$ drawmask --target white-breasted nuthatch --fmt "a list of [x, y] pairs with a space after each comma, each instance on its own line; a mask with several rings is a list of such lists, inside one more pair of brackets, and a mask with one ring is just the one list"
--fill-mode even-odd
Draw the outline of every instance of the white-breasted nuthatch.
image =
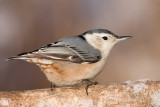
[[87, 95], [88, 93], [87, 89], [90, 85], [94, 84], [94, 83], [90, 81], [92, 79], [100, 73], [103, 69], [106, 63], [106, 60], [110, 51], [115, 44], [120, 41], [130, 38], [132, 36], [118, 36], [113, 33], [110, 31], [103, 29], [96, 29], [94, 30], [90, 30], [82, 34], [77, 36], [67, 37], [59, 40], [59, 41], [42, 46], [41, 48], [30, 52], [23, 53], [13, 57], [9, 58], [8, 59], [8, 60], [17, 59], [21, 59], [29, 62], [34, 63], [39, 66], [50, 82], [56, 86], [71, 86], [79, 84], [83, 82], [83, 81], [87, 81], [86, 89]]

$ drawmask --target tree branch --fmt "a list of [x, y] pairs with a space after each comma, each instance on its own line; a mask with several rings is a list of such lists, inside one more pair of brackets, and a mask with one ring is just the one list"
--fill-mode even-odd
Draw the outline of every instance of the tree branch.
[[160, 107], [160, 81], [133, 81], [135, 82], [128, 81], [128, 82], [120, 84], [113, 84], [108, 86], [104, 86], [98, 85], [89, 87], [88, 91], [89, 95], [87, 96], [85, 91], [84, 86], [79, 87], [65, 88], [57, 88], [52, 91], [49, 89], [30, 90], [26, 91], [12, 92], [0, 92], [0, 106], [3, 107], [8, 107], [6, 106], [13, 107], [20, 107], [18, 106], [25, 107], [36, 107], [34, 106], [43, 107], [78, 107], [94, 107], [92, 106], [101, 107], [108, 107], [106, 106], [113, 107], [131, 107], [129, 106], [138, 107], [146, 107], [151, 106], [156, 107]]

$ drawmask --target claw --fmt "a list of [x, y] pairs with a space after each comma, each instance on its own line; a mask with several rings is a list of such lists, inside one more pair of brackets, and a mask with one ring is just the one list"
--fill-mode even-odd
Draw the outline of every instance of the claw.
[[87, 96], [88, 96], [88, 89], [89, 85], [86, 85], [85, 88]]
[[51, 84], [51, 89], [52, 91], [55, 87], [56, 89], [56, 85], [52, 83]]
[[88, 97], [88, 90], [89, 86], [93, 85], [97, 85], [99, 83], [97, 82], [93, 82], [87, 79], [83, 81], [87, 82], [87, 85], [85, 87], [86, 93]]

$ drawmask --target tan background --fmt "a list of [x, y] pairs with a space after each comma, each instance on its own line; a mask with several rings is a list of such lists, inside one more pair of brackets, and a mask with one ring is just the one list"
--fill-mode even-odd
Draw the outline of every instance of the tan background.
[[44, 75], [36, 65], [28, 63], [24, 61], [18, 60], [7, 62], [3, 61], [9, 57], [25, 51], [31, 51], [40, 47], [48, 43], [53, 42], [63, 37], [75, 35], [80, 34], [87, 30], [99, 28], [104, 28], [112, 31], [118, 35], [130, 35], [134, 37], [129, 40], [124, 41], [115, 46], [110, 55], [105, 69], [96, 79], [99, 83], [104, 84], [116, 83], [123, 82], [129, 80], [135, 80], [145, 78], [153, 79], [156, 80], [160, 78], [160, 0], [58, 0], [0, 0], [0, 90], [19, 90], [30, 89], [45, 88], [50, 87], [50, 83], [49, 83]]

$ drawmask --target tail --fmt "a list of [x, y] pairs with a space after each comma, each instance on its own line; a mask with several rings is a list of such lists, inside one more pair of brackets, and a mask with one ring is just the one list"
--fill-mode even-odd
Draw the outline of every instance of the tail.
[[12, 56], [14, 57], [10, 57], [4, 60], [7, 61], [18, 59], [25, 60], [30, 59], [31, 58], [20, 56]]
[[5, 61], [8, 61], [17, 59], [26, 60], [32, 58], [28, 56], [30, 56], [30, 52], [25, 52], [23, 53], [16, 55], [18, 56], [13, 56], [6, 59]]

